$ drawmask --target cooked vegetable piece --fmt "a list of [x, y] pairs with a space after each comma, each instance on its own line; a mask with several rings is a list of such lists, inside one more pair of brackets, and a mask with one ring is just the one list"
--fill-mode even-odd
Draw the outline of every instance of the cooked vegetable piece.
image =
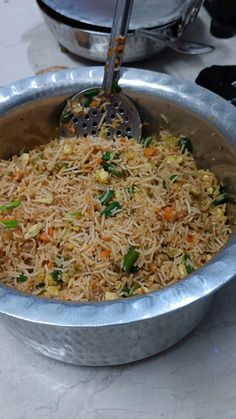
[[157, 154], [157, 150], [155, 148], [147, 147], [144, 149], [144, 155], [147, 157], [151, 157], [156, 155]]
[[190, 153], [194, 152], [193, 151], [193, 147], [191, 139], [188, 137], [181, 136], [178, 142], [182, 155], [186, 150]]
[[195, 271], [195, 270], [193, 266], [190, 256], [187, 254], [183, 256], [183, 260], [187, 273], [189, 274]]
[[62, 281], [62, 272], [59, 270], [54, 270], [52, 273], [52, 277], [55, 281], [60, 282]]
[[112, 82], [112, 93], [119, 93], [123, 90], [122, 89], [118, 84], [117, 82]]
[[19, 207], [21, 205], [21, 201], [19, 200], [14, 200], [16, 201], [12, 201], [5, 204], [1, 206], [0, 207], [0, 213], [2, 213], [10, 209], [13, 209]]
[[64, 124], [65, 123], [71, 122], [69, 121], [73, 118], [74, 114], [69, 110], [67, 112], [66, 110], [63, 114], [62, 113], [61, 120]]
[[141, 144], [142, 144], [144, 148], [149, 147], [153, 140], [154, 139], [150, 136], [148, 136], [146, 137], [141, 140]]
[[29, 239], [37, 236], [42, 228], [43, 226], [43, 224], [42, 223], [38, 223], [30, 227], [28, 231], [25, 233], [24, 237], [25, 239]]
[[110, 204], [103, 210], [101, 214], [104, 215], [105, 215], [106, 218], [115, 216], [119, 211], [122, 207], [122, 206], [119, 202], [115, 201]]
[[99, 198], [99, 200], [102, 205], [106, 205], [114, 195], [115, 193], [115, 191], [111, 189], [108, 188]]
[[107, 171], [107, 172], [119, 177], [123, 177], [125, 173], [124, 172], [124, 171], [119, 169], [118, 167], [117, 169], [117, 164], [113, 162], [111, 163], [103, 163], [102, 165], [105, 171]]
[[131, 197], [134, 195], [135, 191], [135, 186], [133, 185], [129, 187], [128, 186], [127, 191]]
[[21, 273], [16, 279], [18, 283], [19, 282], [22, 283], [26, 281], [27, 279], [26, 275], [23, 274], [25, 273]]
[[10, 219], [6, 220], [0, 219], [0, 224], [1, 224], [6, 228], [10, 229], [13, 228], [17, 228], [19, 225], [19, 221], [17, 220], [12, 220]]
[[79, 211], [77, 212], [69, 212], [68, 215], [76, 218], [80, 218], [84, 215]]
[[45, 284], [44, 283], [40, 283], [35, 286], [37, 287], [35, 288], [40, 289], [45, 287]]
[[162, 183], [163, 189], [164, 189], [168, 190], [167, 185], [167, 184], [166, 180], [163, 180]]
[[115, 152], [115, 153], [111, 151], [106, 151], [102, 156], [102, 160], [107, 161], [109, 161], [113, 156], [113, 159], [118, 159], [120, 156], [120, 152]]
[[98, 95], [99, 93], [99, 89], [95, 89], [97, 88], [93, 89], [90, 89], [83, 93], [83, 95], [87, 98], [92, 98]]
[[177, 180], [178, 176], [177, 175], [173, 175], [169, 177], [171, 178], [169, 179], [173, 182], [171, 183], [175, 183]]
[[131, 297], [138, 288], [140, 288], [140, 285], [136, 283], [134, 284], [130, 287], [126, 286], [128, 285], [126, 284], [122, 291], [123, 292], [123, 296], [126, 297]]
[[139, 252], [136, 250], [134, 246], [131, 246], [128, 251], [127, 253], [124, 257], [124, 262], [123, 267], [125, 271], [125, 272], [130, 273], [133, 267], [139, 256]]
[[229, 200], [229, 195], [226, 191], [225, 193], [223, 193], [213, 200], [212, 203], [215, 206], [220, 205], [228, 202]]
[[172, 222], [174, 219], [174, 215], [173, 208], [169, 206], [168, 206], [164, 208], [164, 216], [167, 221]]

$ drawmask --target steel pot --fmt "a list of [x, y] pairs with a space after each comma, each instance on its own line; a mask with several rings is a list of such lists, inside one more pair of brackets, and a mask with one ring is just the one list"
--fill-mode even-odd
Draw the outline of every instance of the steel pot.
[[[99, 4], [94, 0], [75, 2], [71, 0], [65, 4], [57, 0], [36, 0], [47, 25], [61, 46], [70, 52], [84, 58], [96, 61], [106, 61], [110, 35], [110, 28], [112, 24], [113, 9], [115, 2], [110, 0], [102, 0]], [[124, 56], [124, 62], [130, 62], [142, 60], [150, 57], [170, 45], [169, 41], [179, 39], [187, 27], [196, 17], [203, 1], [203, 0], [169, 0], [166, 2], [154, 0], [136, 0], [132, 16]], [[158, 39], [153, 39], [137, 30], [144, 28], [150, 31], [150, 35], [156, 35]]]
[[[153, 355], [169, 347], [190, 332], [203, 317], [210, 305], [214, 293], [236, 275], [236, 238], [234, 233], [229, 242], [217, 255], [214, 259], [185, 279], [170, 287], [143, 296], [110, 302], [90, 303], [76, 303], [45, 299], [21, 293], [0, 284], [0, 306], [1, 320], [9, 331], [30, 347], [43, 354], [55, 359], [70, 363], [84, 365], [108, 365], [123, 364]], [[120, 84], [134, 100], [142, 116], [149, 125], [149, 130], [157, 131], [159, 117], [161, 113], [170, 121], [169, 128], [173, 133], [181, 132], [186, 135], [191, 135], [197, 160], [200, 167], [208, 167], [224, 182], [234, 202], [236, 187], [236, 168], [235, 164], [236, 152], [236, 109], [218, 96], [190, 82], [177, 79], [163, 74], [135, 69], [125, 69], [122, 73]], [[0, 89], [0, 157], [5, 158], [37, 144], [46, 143], [57, 134], [57, 126], [60, 113], [65, 103], [65, 99], [82, 89], [102, 83], [103, 68], [89, 67], [79, 70], [73, 69], [46, 74], [17, 82]], [[233, 225], [235, 214], [235, 204], [229, 205], [229, 220]]]

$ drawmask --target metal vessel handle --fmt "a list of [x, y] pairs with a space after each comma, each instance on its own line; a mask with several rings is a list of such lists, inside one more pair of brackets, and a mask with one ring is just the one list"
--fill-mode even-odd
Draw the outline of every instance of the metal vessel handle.
[[106, 65], [105, 63], [104, 77], [102, 87], [104, 91], [105, 96], [110, 96], [112, 88], [112, 83], [117, 81], [119, 77], [119, 72], [123, 56], [125, 45], [133, 4], [133, 0], [117, 0], [115, 10], [114, 18], [111, 33], [110, 41], [108, 51]]

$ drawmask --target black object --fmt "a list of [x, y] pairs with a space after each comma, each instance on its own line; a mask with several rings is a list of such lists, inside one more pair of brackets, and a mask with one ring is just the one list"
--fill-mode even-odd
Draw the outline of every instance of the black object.
[[212, 17], [211, 23], [211, 27], [210, 29], [213, 36], [220, 38], [228, 38], [234, 36], [236, 33], [236, 0], [205, 0], [204, 6]]
[[212, 67], [206, 68], [200, 72], [196, 80], [196, 83], [216, 93], [221, 96], [227, 100], [235, 106], [236, 106], [236, 66], [221, 66], [213, 65]]

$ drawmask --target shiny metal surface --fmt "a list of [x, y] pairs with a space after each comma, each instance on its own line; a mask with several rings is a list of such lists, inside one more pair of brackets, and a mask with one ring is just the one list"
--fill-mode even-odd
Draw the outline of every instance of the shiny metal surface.
[[[131, 62], [145, 59], [157, 53], [167, 46], [168, 40], [181, 37], [185, 29], [196, 17], [203, 0], [184, 0], [184, 8], [175, 10], [171, 17], [167, 14], [164, 14], [160, 22], [156, 16], [160, 16], [159, 10], [157, 14], [153, 14], [153, 7], [148, 7], [155, 19], [154, 30], [150, 29], [150, 33], [154, 32], [161, 39], [151, 39], [144, 35], [133, 32], [128, 33], [126, 48], [124, 56], [124, 62]], [[64, 21], [63, 18], [60, 20], [50, 14], [47, 10], [42, 7], [41, 1], [37, 1], [40, 7], [44, 18], [47, 25], [61, 46], [62, 46], [72, 53], [84, 58], [96, 61], [106, 61], [107, 51], [109, 43], [109, 33], [105, 31], [102, 27], [89, 26], [84, 29], [80, 21]], [[145, 7], [147, 10], [147, 2], [141, 2]], [[101, 8], [101, 4], [99, 1], [99, 8]], [[161, 2], [163, 8], [165, 3]], [[181, 15], [177, 11], [181, 10]], [[144, 28], [149, 28], [147, 24]], [[129, 26], [132, 30], [132, 25]]]
[[[230, 241], [214, 259], [185, 279], [170, 287], [144, 296], [110, 302], [79, 304], [54, 300], [48, 300], [23, 294], [0, 285], [0, 310], [3, 322], [10, 331], [29, 346], [42, 354], [66, 362], [84, 365], [108, 365], [121, 364], [137, 360], [159, 352], [175, 343], [191, 330], [203, 317], [209, 306], [214, 292], [228, 282], [233, 279], [236, 273], [236, 238], [234, 233]], [[181, 132], [192, 137], [196, 158], [200, 167], [208, 167], [213, 170], [226, 186], [233, 200], [236, 195], [236, 168], [235, 164], [236, 152], [236, 109], [224, 100], [192, 83], [161, 74], [135, 69], [126, 69], [122, 72], [121, 85], [134, 101], [144, 119], [151, 124], [148, 130], [158, 130], [157, 116], [163, 113], [170, 122], [169, 128], [173, 133]], [[78, 70], [69, 70], [52, 73], [17, 82], [0, 90], [0, 157], [5, 158], [24, 149], [29, 149], [35, 144], [45, 143], [56, 135], [57, 122], [66, 99], [77, 91], [95, 85], [102, 85], [103, 68], [89, 67]], [[235, 204], [229, 207], [229, 217], [234, 223], [235, 213]]]
[[[185, 15], [187, 10], [192, 9], [192, 5], [197, 2], [193, 0], [134, 0], [134, 6], [131, 18], [130, 29], [145, 28], [150, 28], [164, 25], [174, 20], [181, 19]], [[67, 0], [66, 2], [61, 0], [40, 0], [40, 3], [46, 4], [50, 9], [54, 10], [60, 15], [70, 19], [76, 20], [90, 25], [94, 25], [106, 28], [111, 28], [112, 24], [115, 7], [115, 0]]]

